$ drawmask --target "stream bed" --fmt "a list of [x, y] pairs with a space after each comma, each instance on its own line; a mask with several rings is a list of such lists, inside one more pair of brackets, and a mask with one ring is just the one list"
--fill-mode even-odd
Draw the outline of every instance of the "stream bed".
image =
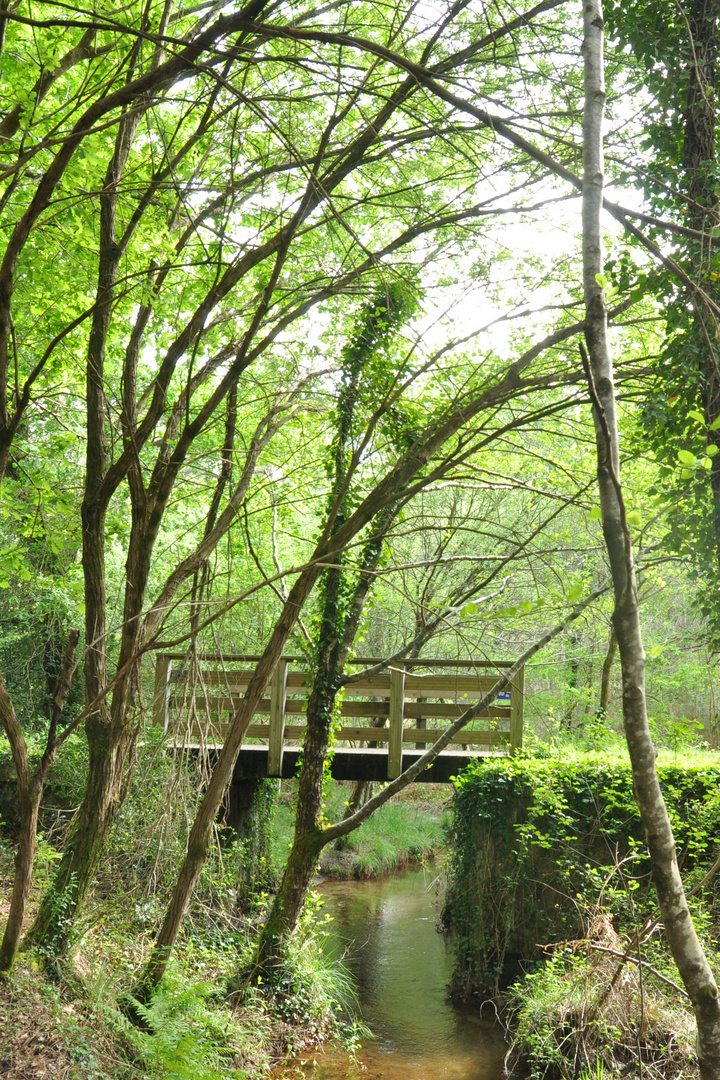
[[[499, 1026], [453, 1006], [446, 995], [453, 966], [452, 947], [436, 929], [443, 894], [442, 881], [431, 868], [366, 882], [349, 881], [326, 883], [321, 890], [332, 921], [332, 934], [356, 982], [360, 1017], [374, 1037], [363, 1041], [355, 1064], [344, 1051], [332, 1046], [303, 1056], [305, 1075], [316, 1080], [429, 1080], [502, 1080], [506, 1047]], [[285, 1076], [298, 1076], [298, 1063], [283, 1072]]]

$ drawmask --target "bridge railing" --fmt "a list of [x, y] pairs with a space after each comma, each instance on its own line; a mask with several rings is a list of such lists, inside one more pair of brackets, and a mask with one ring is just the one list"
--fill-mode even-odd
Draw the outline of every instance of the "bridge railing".
[[[367, 676], [344, 687], [339, 708], [342, 723], [336, 733], [336, 743], [373, 748], [387, 748], [387, 779], [393, 779], [401, 772], [403, 747], [427, 748], [442, 732], [444, 728], [493, 687], [500, 669], [510, 666], [509, 662], [424, 659], [402, 662], [387, 672]], [[254, 671], [238, 666], [259, 658], [249, 656], [205, 656], [190, 675], [184, 654], [159, 654], [156, 661], [154, 700], [154, 721], [170, 733], [176, 745], [210, 747], [221, 744]], [[285, 656], [278, 664], [270, 682], [269, 696], [260, 702], [245, 737], [245, 744], [259, 742], [268, 746], [268, 775], [280, 776], [284, 747], [300, 744], [306, 731], [305, 716], [310, 675], [301, 669], [299, 659]], [[506, 691], [452, 739], [451, 745], [482, 753], [517, 752], [522, 747], [524, 687], [524, 669], [519, 670]], [[367, 669], [381, 662], [376, 659], [361, 658], [350, 663]]]

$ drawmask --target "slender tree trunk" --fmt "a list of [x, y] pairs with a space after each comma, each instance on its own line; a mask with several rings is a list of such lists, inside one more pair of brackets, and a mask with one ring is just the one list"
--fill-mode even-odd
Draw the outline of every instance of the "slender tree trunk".
[[605, 98], [603, 48], [603, 18], [600, 0], [584, 0], [585, 107], [583, 125], [584, 176], [583, 181], [583, 272], [586, 309], [586, 341], [589, 354], [588, 381], [594, 408], [602, 525], [611, 568], [615, 598], [613, 621], [622, 667], [624, 725], [631, 763], [635, 793], [645, 830], [660, 910], [670, 948], [694, 1008], [698, 1027], [698, 1053], [702, 1080], [716, 1080], [720, 1075], [720, 1011], [717, 985], [694, 928], [681, 881], [670, 820], [658, 782], [655, 764], [656, 754], [648, 728], [645, 693], [645, 658], [641, 636], [632, 547], [620, 482], [619, 451], [612, 364], [607, 337], [607, 318], [602, 286], [597, 277], [603, 273], [601, 217], [603, 190], [603, 123]]
[[69, 837], [51, 886], [44, 896], [26, 940], [26, 945], [39, 945], [50, 955], [61, 955], [68, 947], [77, 912], [82, 908], [100, 862], [108, 835], [119, 807], [127, 753], [131, 740], [112, 738], [96, 724], [90, 725], [88, 778], [82, 803], [73, 821]]
[[255, 970], [262, 972], [272, 968], [273, 964], [281, 958], [283, 944], [296, 930], [315, 871], [321, 851], [327, 842], [320, 827], [316, 827], [306, 832], [296, 832], [281, 883], [262, 933]]
[[190, 831], [186, 854], [151, 955], [134, 992], [138, 1000], [148, 1000], [163, 977], [186, 910], [210, 847], [214, 822], [228, 790], [243, 738], [283, 651], [296, 619], [321, 571], [315, 564], [303, 572], [293, 586], [262, 657], [257, 666], [235, 715]]
[[[344, 815], [344, 819], [351, 817], [361, 805], [365, 796], [371, 789], [371, 782], [366, 780], [357, 780], [354, 785], [352, 793], [348, 801]], [[423, 743], [422, 748], [425, 748]]]
[[609, 701], [612, 668], [617, 650], [617, 640], [614, 628], [611, 626], [606, 654], [603, 664], [601, 678], [600, 698], [598, 710], [598, 717], [606, 717]]
[[[88, 341], [86, 373], [87, 418], [86, 474], [82, 518], [86, 653], [84, 670], [86, 698], [89, 702], [98, 698], [107, 682], [106, 590], [105, 585], [105, 522], [107, 498], [104, 488], [107, 464], [106, 426], [107, 422], [104, 377], [106, 346], [121, 250], [116, 241], [116, 220], [120, 183], [140, 119], [140, 112], [122, 120], [100, 198], [100, 252], [96, 301]], [[133, 742], [133, 732], [127, 721], [127, 692], [135, 673], [128, 673], [115, 687], [111, 708], [104, 698], [84, 726], [89, 748], [88, 782], [79, 811], [75, 817], [53, 883], [43, 899], [27, 940], [56, 955], [66, 949], [76, 913], [87, 895], [119, 805], [128, 750]], [[144, 582], [137, 582], [133, 546], [137, 547], [137, 500], [133, 498], [133, 521], [127, 571], [120, 665], [136, 648]]]
[[20, 831], [18, 849], [15, 861], [15, 873], [8, 917], [0, 948], [0, 972], [6, 972], [11, 968], [18, 950], [32, 881], [40, 804], [48, 770], [55, 756], [57, 727], [74, 671], [74, 656], [79, 634], [75, 629], [70, 634], [60, 678], [52, 710], [45, 752], [35, 768], [31, 771], [23, 736], [3, 679], [0, 674], [0, 717], [11, 744], [17, 779], [20, 816]]
[[323, 786], [325, 762], [329, 743], [335, 702], [345, 658], [342, 618], [339, 608], [339, 597], [342, 581], [341, 570], [333, 568], [326, 572], [321, 626], [318, 647], [318, 660], [306, 710], [307, 726], [298, 792], [294, 839], [282, 880], [260, 939], [257, 962], [257, 970], [264, 970], [281, 952], [283, 942], [295, 932], [323, 845], [320, 823], [323, 801]]
[[15, 860], [13, 885], [8, 916], [0, 948], [0, 972], [8, 972], [13, 965], [21, 938], [24, 918], [30, 893], [36, 847], [38, 818], [43, 786], [32, 782], [28, 785], [18, 785], [18, 802], [20, 813], [20, 831], [17, 854]]

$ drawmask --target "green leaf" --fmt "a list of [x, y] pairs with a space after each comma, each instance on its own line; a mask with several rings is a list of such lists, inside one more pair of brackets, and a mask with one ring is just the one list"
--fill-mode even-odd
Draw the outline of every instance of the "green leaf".
[[714, 444], [711, 444], [706, 447], [705, 451], [706, 455], [710, 457], [714, 457], [720, 451], [720, 447]]
[[696, 456], [686, 449], [682, 449], [678, 451], [678, 459], [683, 465], [690, 466], [694, 466], [696, 463]]
[[598, 506], [592, 508], [589, 512], [588, 516], [590, 520], [597, 521], [601, 519], [602, 515], [601, 508]]
[[607, 285], [609, 280], [606, 275], [602, 273], [595, 274], [595, 280], [599, 287], [603, 290]]
[[688, 412], [687, 417], [695, 420], [699, 423], [705, 425], [705, 419], [702, 413], [698, 410], [693, 409]]
[[663, 650], [663, 646], [659, 645], [655, 645], [648, 649], [648, 655], [652, 657], [658, 657], [662, 654]]
[[720, 415], [709, 425], [709, 430], [714, 431], [720, 428]]
[[640, 526], [642, 521], [641, 513], [637, 510], [632, 510], [627, 513], [626, 517], [629, 525], [636, 526]]
[[478, 609], [477, 605], [473, 602], [469, 602], [461, 611], [461, 615], [475, 615]]
[[680, 473], [681, 479], [688, 479], [694, 476], [694, 470], [690, 469], [682, 469]]
[[712, 459], [708, 456], [702, 458], [701, 463], [702, 467], [709, 471], [712, 467]]
[[533, 606], [531, 601], [527, 600], [520, 602], [518, 606], [521, 611], [528, 613], [532, 611]]
[[577, 583], [572, 586], [568, 592], [567, 598], [569, 603], [573, 604], [577, 602], [583, 594], [584, 588], [581, 583]]

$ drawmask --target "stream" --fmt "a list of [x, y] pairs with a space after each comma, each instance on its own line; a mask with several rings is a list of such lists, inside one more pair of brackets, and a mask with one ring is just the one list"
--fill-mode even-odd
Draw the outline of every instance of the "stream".
[[[314, 1080], [432, 1080], [502, 1080], [506, 1047], [499, 1027], [471, 1012], [458, 1009], [449, 1002], [446, 991], [453, 969], [452, 946], [435, 930], [442, 901], [442, 882], [431, 868], [366, 882], [347, 881], [327, 883], [321, 889], [327, 911], [332, 917], [332, 933], [356, 982], [360, 1017], [374, 1036], [362, 1042], [356, 1065], [344, 1051], [332, 1046], [302, 1057], [312, 1059], [303, 1072]], [[284, 1075], [294, 1075], [291, 1067]]]

